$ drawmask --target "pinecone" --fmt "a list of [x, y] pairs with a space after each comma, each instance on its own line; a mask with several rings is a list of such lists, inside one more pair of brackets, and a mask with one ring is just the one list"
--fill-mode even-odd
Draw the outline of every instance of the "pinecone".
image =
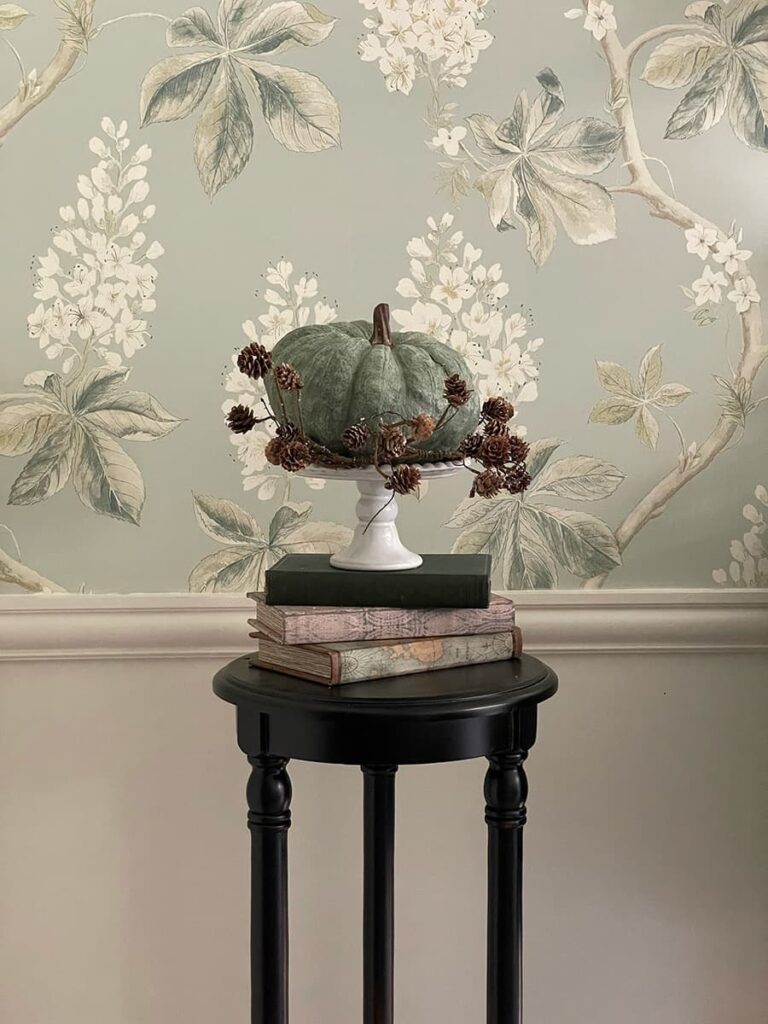
[[262, 345], [256, 342], [252, 342], [241, 350], [238, 356], [237, 364], [240, 371], [251, 379], [260, 379], [268, 373], [272, 366], [272, 360], [269, 351]]
[[407, 439], [401, 430], [396, 427], [383, 427], [379, 434], [377, 441], [378, 454], [384, 461], [390, 461], [403, 455], [407, 447]]
[[457, 408], [465, 405], [469, 399], [472, 392], [468, 387], [465, 381], [457, 374], [453, 374], [446, 379], [444, 387], [444, 396], [450, 406]]
[[505, 474], [494, 468], [490, 468], [475, 476], [474, 482], [470, 493], [470, 497], [479, 496], [485, 498], [492, 498], [499, 494], [505, 486], [506, 482]]
[[484, 466], [499, 466], [504, 464], [508, 458], [511, 446], [511, 438], [507, 435], [489, 435], [484, 438], [479, 452], [477, 458]]
[[487, 435], [508, 435], [508, 423], [499, 419], [486, 419], [483, 425], [484, 433]]
[[310, 449], [306, 442], [300, 439], [296, 439], [282, 444], [280, 455], [280, 464], [283, 469], [290, 472], [296, 472], [305, 468], [311, 461], [312, 457]]
[[282, 451], [285, 443], [278, 437], [270, 440], [265, 447], [264, 453], [267, 460], [272, 466], [281, 466], [281, 461]]
[[512, 404], [502, 397], [496, 396], [486, 400], [482, 407], [482, 414], [483, 418], [491, 420], [498, 420], [506, 423], [514, 416], [514, 408]]
[[521, 493], [529, 487], [532, 479], [524, 465], [518, 464], [508, 471], [505, 478], [504, 486], [510, 493], [515, 494]]
[[286, 442], [294, 440], [301, 435], [296, 426], [291, 423], [278, 425], [276, 432], [277, 436], [281, 441]]
[[421, 413], [407, 422], [412, 430], [413, 438], [416, 442], [422, 442], [431, 438], [435, 430], [436, 424], [434, 419], [426, 413]]
[[417, 467], [410, 465], [401, 465], [393, 468], [391, 475], [386, 479], [385, 487], [399, 495], [406, 495], [415, 492], [421, 481], [421, 472]]
[[510, 435], [510, 444], [509, 461], [517, 463], [524, 463], [528, 457], [530, 449], [530, 445], [522, 438], [516, 435]]
[[303, 387], [303, 381], [297, 370], [289, 364], [283, 363], [274, 368], [273, 373], [275, 381], [279, 388], [284, 391], [300, 391]]
[[239, 404], [232, 407], [227, 414], [226, 421], [229, 428], [232, 432], [239, 434], [244, 434], [250, 431], [256, 423], [256, 417], [251, 407]]
[[484, 440], [481, 434], [471, 434], [464, 438], [459, 448], [459, 452], [464, 456], [470, 458], [474, 458], [478, 455]]
[[344, 430], [341, 436], [341, 441], [344, 446], [351, 451], [362, 451], [370, 441], [370, 432], [364, 420], [361, 419], [358, 423], [353, 424]]

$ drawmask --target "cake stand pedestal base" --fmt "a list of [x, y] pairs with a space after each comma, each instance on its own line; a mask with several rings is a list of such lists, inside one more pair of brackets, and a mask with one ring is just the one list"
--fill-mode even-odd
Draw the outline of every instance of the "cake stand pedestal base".
[[[310, 467], [302, 474], [317, 478], [356, 482], [359, 496], [356, 506], [357, 523], [351, 543], [344, 549], [330, 557], [330, 564], [339, 569], [365, 571], [391, 571], [417, 568], [423, 561], [420, 555], [409, 550], [400, 539], [396, 522], [399, 509], [396, 495], [385, 487], [385, 479], [372, 467], [357, 469], [341, 469]], [[452, 475], [462, 468], [461, 463], [442, 462], [419, 465], [423, 480], [427, 481]], [[382, 470], [386, 473], [390, 467], [382, 466]]]

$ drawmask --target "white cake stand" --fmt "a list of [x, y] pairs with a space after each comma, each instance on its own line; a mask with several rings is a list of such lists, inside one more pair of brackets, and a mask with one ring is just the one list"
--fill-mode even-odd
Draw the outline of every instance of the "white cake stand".
[[[357, 522], [352, 541], [348, 547], [329, 558], [333, 567], [350, 570], [389, 571], [416, 568], [422, 564], [421, 556], [411, 551], [401, 542], [396, 525], [398, 510], [397, 497], [386, 488], [384, 478], [372, 467], [349, 469], [309, 467], [300, 475], [316, 478], [357, 483], [359, 495], [356, 506]], [[425, 482], [450, 476], [462, 469], [462, 462], [437, 462], [418, 465]], [[385, 473], [389, 471], [389, 466], [381, 466]]]

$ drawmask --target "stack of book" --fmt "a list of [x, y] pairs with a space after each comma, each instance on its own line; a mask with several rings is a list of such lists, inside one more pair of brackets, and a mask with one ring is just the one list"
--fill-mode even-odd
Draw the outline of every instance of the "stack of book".
[[426, 555], [420, 568], [393, 572], [353, 571], [331, 568], [328, 556], [309, 554], [288, 554], [266, 572], [265, 592], [248, 594], [256, 603], [251, 636], [258, 638], [258, 651], [251, 657], [252, 664], [327, 685], [337, 685], [371, 679], [509, 659], [521, 655], [522, 638], [511, 599], [491, 593], [489, 555]]

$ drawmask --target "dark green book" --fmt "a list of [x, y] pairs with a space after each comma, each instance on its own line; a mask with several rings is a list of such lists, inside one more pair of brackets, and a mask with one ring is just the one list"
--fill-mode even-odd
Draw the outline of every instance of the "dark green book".
[[491, 558], [486, 554], [440, 554], [424, 555], [422, 565], [415, 569], [388, 571], [367, 571], [336, 569], [330, 565], [329, 556], [320, 554], [287, 554], [266, 572], [265, 600], [268, 605], [293, 605], [350, 607], [435, 608], [488, 608], [490, 601]]

